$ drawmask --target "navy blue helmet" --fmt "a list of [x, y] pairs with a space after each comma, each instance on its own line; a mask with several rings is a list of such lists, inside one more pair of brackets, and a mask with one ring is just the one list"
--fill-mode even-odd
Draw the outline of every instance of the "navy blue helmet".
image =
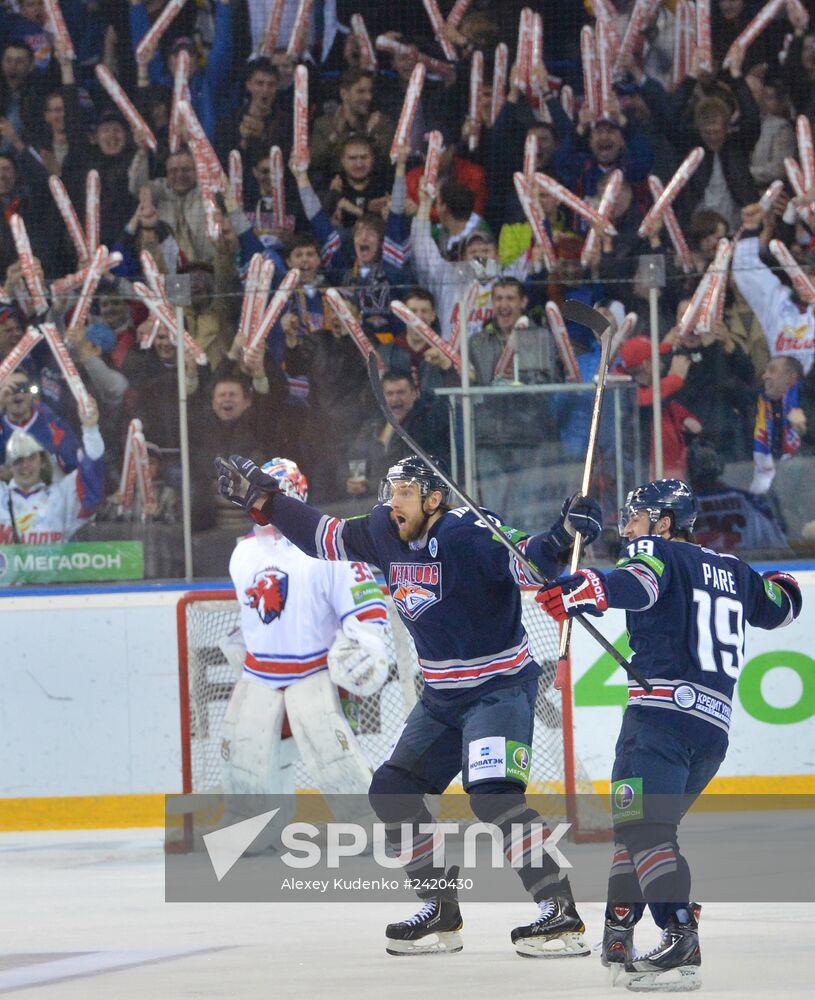
[[692, 531], [698, 512], [698, 504], [690, 487], [683, 481], [676, 479], [661, 479], [640, 486], [630, 492], [620, 512], [618, 526], [621, 534], [634, 513], [644, 510], [648, 511], [651, 524], [654, 525], [662, 516], [671, 515], [673, 520], [673, 531]]
[[[442, 495], [442, 504], [449, 505], [451, 490], [430, 465], [417, 455], [410, 455], [391, 466], [380, 484], [379, 495], [380, 502], [386, 502], [390, 500], [393, 494], [393, 484], [397, 482], [417, 482], [420, 488], [420, 494], [423, 500], [432, 491], [439, 490]], [[434, 457], [434, 461], [439, 467], [443, 464], [440, 460]]]

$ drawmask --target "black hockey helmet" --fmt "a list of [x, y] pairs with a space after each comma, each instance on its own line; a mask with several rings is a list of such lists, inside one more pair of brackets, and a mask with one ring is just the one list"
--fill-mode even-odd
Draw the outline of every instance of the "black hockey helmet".
[[[393, 496], [393, 485], [397, 482], [414, 482], [418, 483], [423, 501], [430, 491], [440, 491], [442, 495], [442, 505], [449, 505], [451, 490], [444, 481], [430, 465], [417, 455], [410, 455], [390, 467], [381, 481], [379, 489], [379, 502], [388, 502]], [[441, 468], [444, 464], [437, 458], [433, 456], [433, 462]]]
[[630, 492], [619, 514], [618, 527], [621, 535], [629, 519], [638, 511], [647, 510], [652, 526], [663, 516], [672, 516], [673, 531], [692, 531], [698, 512], [698, 504], [690, 487], [683, 481], [676, 479], [660, 479], [640, 486]]

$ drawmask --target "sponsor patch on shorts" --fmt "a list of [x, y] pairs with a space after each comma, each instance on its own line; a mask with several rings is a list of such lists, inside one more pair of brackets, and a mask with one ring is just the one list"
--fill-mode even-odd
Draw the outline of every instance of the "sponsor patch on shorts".
[[505, 777], [507, 772], [506, 756], [507, 748], [507, 742], [505, 737], [484, 737], [479, 740], [470, 741], [469, 746], [468, 771], [468, 779], [470, 783], [486, 779], [500, 779]]
[[506, 776], [522, 782], [524, 786], [528, 784], [530, 772], [532, 753], [531, 747], [527, 744], [511, 740], [506, 740]]
[[612, 820], [614, 824], [636, 820], [644, 819], [643, 797], [643, 779], [639, 777], [633, 777], [612, 782], [611, 791], [611, 802]]

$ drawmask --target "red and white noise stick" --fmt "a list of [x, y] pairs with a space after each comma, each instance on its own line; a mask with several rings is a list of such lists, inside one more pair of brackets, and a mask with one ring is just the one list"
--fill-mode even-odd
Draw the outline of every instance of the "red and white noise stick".
[[643, 238], [646, 234], [647, 222], [662, 215], [666, 206], [671, 204], [696, 171], [701, 163], [704, 156], [704, 148], [696, 147], [688, 155], [679, 167], [665, 187], [662, 193], [648, 212], [639, 228], [638, 233]]
[[519, 19], [519, 28], [516, 55], [516, 61], [518, 68], [518, 88], [529, 96], [530, 90], [530, 82], [532, 63], [533, 37], [534, 25], [533, 14], [530, 8], [524, 7], [521, 11]]
[[326, 292], [326, 297], [343, 326], [351, 337], [366, 360], [373, 353], [377, 359], [377, 365], [380, 375], [384, 374], [385, 367], [383, 361], [350, 309], [347, 303], [339, 291], [334, 288], [329, 288]]
[[250, 260], [244, 285], [244, 292], [240, 317], [236, 334], [246, 342], [250, 333], [254, 304], [260, 271], [263, 261], [262, 253], [255, 253]]
[[215, 242], [220, 238], [221, 234], [220, 212], [212, 194], [211, 190], [205, 190], [201, 192], [205, 218], [205, 223], [207, 234], [209, 239]]
[[286, 53], [295, 60], [301, 57], [307, 45], [307, 35], [313, 0], [300, 0]]
[[88, 267], [81, 291], [74, 308], [68, 329], [72, 330], [85, 325], [96, 289], [104, 271], [108, 256], [108, 248], [101, 244], [95, 251]]
[[[803, 172], [801, 168], [795, 159], [787, 156], [784, 160], [785, 169], [792, 188], [797, 198], [805, 198], [809, 194], [806, 190]], [[810, 206], [804, 204], [796, 208], [799, 216], [803, 221], [808, 222], [810, 218], [811, 214]]]
[[480, 282], [475, 278], [469, 285], [463, 299], [465, 308], [463, 318], [460, 307], [461, 298], [456, 304], [453, 310], [450, 335], [450, 345], [453, 350], [458, 351], [461, 332], [467, 329], [469, 322], [469, 317], [474, 307], [480, 288]]
[[409, 143], [416, 113], [421, 96], [426, 73], [425, 66], [421, 63], [417, 63], [414, 67], [409, 81], [398, 123], [394, 135], [390, 152], [391, 163], [396, 162], [398, 147]]
[[[158, 298], [147, 286], [140, 282], [134, 282], [133, 287], [135, 292], [154, 317], [167, 329], [172, 342], [176, 343], [176, 326], [173, 308]], [[183, 336], [185, 348], [189, 350], [197, 365], [204, 365], [208, 363], [206, 352], [199, 346], [186, 329]]]
[[169, 126], [169, 148], [171, 153], [177, 152], [181, 144], [179, 130], [181, 120], [180, 105], [185, 101], [191, 105], [191, 95], [189, 89], [189, 79], [190, 61], [189, 54], [185, 48], [178, 52], [174, 77]]
[[229, 181], [230, 189], [233, 197], [239, 206], [243, 206], [243, 167], [241, 154], [239, 150], [235, 149], [230, 151], [228, 159]]
[[784, 243], [778, 240], [770, 240], [769, 249], [778, 262], [787, 272], [800, 298], [810, 304], [815, 304], [815, 286], [800, 267]]
[[[622, 186], [623, 176], [621, 170], [615, 169], [609, 177], [598, 206], [598, 212], [604, 219], [610, 219], [612, 209]], [[587, 267], [595, 251], [599, 238], [596, 231], [593, 227], [587, 234], [581, 253], [580, 261], [583, 267]]]
[[615, 333], [610, 346], [609, 353], [609, 359], [615, 358], [618, 351], [623, 342], [629, 337], [635, 327], [638, 320], [638, 314], [634, 312], [627, 313], [622, 322]]
[[677, 326], [677, 339], [680, 343], [687, 335], [695, 329], [697, 321], [703, 306], [704, 300], [713, 279], [712, 263], [706, 271], [691, 298]]
[[445, 37], [443, 30], [445, 26], [445, 22], [439, 10], [436, 0], [423, 0], [424, 7], [430, 21], [437, 41], [443, 52], [446, 59], [453, 62], [457, 60], [457, 55], [456, 50], [452, 43]]
[[186, 101], [180, 101], [178, 105], [180, 117], [185, 124], [189, 143], [195, 164], [198, 182], [203, 192], [207, 190], [214, 191], [227, 191], [228, 181], [219, 160], [204, 131], [191, 105]]
[[599, 100], [598, 73], [596, 65], [596, 49], [594, 31], [591, 27], [586, 25], [581, 29], [580, 40], [582, 69], [583, 71], [584, 97], [590, 113], [592, 120], [596, 121], [599, 116]]
[[372, 72], [376, 70], [377, 64], [375, 50], [373, 46], [363, 18], [360, 14], [353, 14], [350, 19], [352, 31], [357, 41], [360, 52], [360, 63], [363, 70]]
[[472, 0], [456, 0], [456, 1], [447, 18], [446, 24], [454, 28], [457, 28], [471, 5]]
[[456, 351], [402, 302], [398, 300], [392, 300], [390, 305], [391, 311], [423, 338], [427, 344], [438, 349], [442, 353], [451, 361], [457, 372], [461, 372], [461, 360]]
[[762, 195], [759, 201], [759, 205], [763, 213], [767, 216], [771, 211], [775, 201], [784, 188], [784, 184], [782, 180], [776, 180], [768, 187]]
[[132, 103], [119, 83], [107, 67], [100, 63], [95, 66], [95, 74], [100, 84], [125, 118], [134, 132], [142, 132], [149, 147], [154, 152], [157, 147], [157, 141], [155, 135]]
[[519, 201], [532, 229], [534, 239], [541, 248], [541, 252], [547, 271], [553, 270], [557, 262], [557, 254], [554, 246], [545, 227], [544, 220], [532, 195], [531, 182], [523, 173], [517, 172], [512, 175]]
[[636, 0], [622, 40], [615, 65], [615, 73], [622, 75], [623, 71], [622, 64], [629, 55], [641, 52], [644, 45], [644, 33], [660, 5], [661, 0]]
[[[669, 204], [664, 207], [662, 214], [662, 219], [684, 273], [692, 273], [695, 267], [694, 261], [690, 250], [672, 206]], [[648, 179], [649, 188], [656, 204], [664, 190], [661, 180], [655, 175], [650, 175]]]
[[429, 133], [427, 150], [422, 181], [423, 189], [431, 198], [435, 198], [438, 192], [438, 173], [440, 160], [443, 147], [443, 138], [441, 132], [434, 130]]
[[12, 348], [0, 364], [0, 387], [7, 379], [42, 339], [42, 333], [35, 327], [29, 327], [18, 343]]
[[689, 66], [688, 53], [688, 37], [687, 26], [689, 15], [689, 9], [687, 0], [677, 0], [675, 11], [674, 33], [673, 42], [672, 81], [674, 86], [678, 86], [687, 76]]
[[149, 469], [149, 460], [144, 436], [141, 426], [141, 421], [135, 420], [139, 425], [133, 436], [132, 454], [137, 488], [142, 506], [142, 516], [144, 516], [144, 506], [155, 504], [155, 495]]
[[534, 178], [534, 174], [537, 169], [539, 154], [539, 139], [538, 135], [532, 132], [528, 132], [524, 143], [523, 174], [526, 179], [530, 181]]
[[787, 15], [794, 27], [803, 27], [809, 24], [809, 13], [804, 5], [798, 0], [786, 0]]
[[502, 42], [496, 46], [494, 62], [490, 116], [491, 125], [494, 125], [506, 99], [506, 91], [508, 64], [508, 46]]
[[69, 388], [77, 403], [80, 415], [84, 416], [88, 413], [91, 406], [91, 398], [74, 364], [67, 346], [53, 323], [42, 323], [40, 328]]
[[719, 302], [723, 305], [730, 262], [733, 252], [733, 244], [728, 240], [722, 237], [718, 242], [714, 258], [709, 267], [711, 278], [703, 299], [701, 308], [696, 321], [696, 329], [702, 332], [709, 332], [718, 316]]
[[55, 37], [59, 39], [61, 48], [68, 59], [74, 60], [76, 56], [72, 41], [63, 17], [58, 0], [44, 0], [44, 3], [49, 29]]
[[533, 11], [531, 25], [530, 57], [530, 68], [529, 91], [530, 101], [533, 111], [539, 112], [544, 109], [543, 98], [543, 92], [540, 79], [532, 71], [543, 64], [543, 19], [541, 14]]
[[247, 331], [247, 343], [251, 338], [254, 332], [260, 325], [263, 319], [275, 270], [274, 261], [270, 258], [263, 258], [257, 271], [254, 290], [254, 297], [251, 303], [251, 310], [249, 318], [249, 325]]
[[142, 250], [139, 257], [142, 270], [150, 290], [156, 298], [171, 310], [169, 301], [166, 296], [163, 277], [151, 253], [146, 250]]
[[[756, 38], [765, 30], [776, 15], [786, 5], [786, 0], [770, 0], [758, 12], [737, 37], [728, 50], [722, 64], [724, 68], [728, 66], [735, 47], [741, 47], [745, 52]], [[700, 4], [703, 0], [697, 0], [697, 18]]]
[[[512, 369], [511, 365], [515, 352], [515, 345], [513, 337], [509, 335], [505, 343], [496, 363], [493, 374], [493, 380], [505, 378]], [[527, 317], [521, 317], [522, 320]]]
[[146, 336], [141, 336], [139, 345], [141, 350], [147, 350], [152, 347], [162, 324], [159, 320], [154, 318], [151, 323], [150, 330]]
[[479, 50], [475, 50], [471, 58], [468, 115], [470, 120], [471, 130], [468, 139], [468, 147], [471, 152], [477, 148], [479, 144], [481, 129], [480, 109], [483, 91], [483, 53]]
[[535, 172], [535, 180], [541, 188], [586, 220], [591, 225], [599, 225], [610, 236], [617, 236], [617, 230], [609, 220], [602, 217], [599, 212], [595, 209], [548, 175], [540, 172]]
[[614, 97], [612, 75], [612, 64], [611, 45], [605, 20], [599, 20], [596, 26], [595, 36], [599, 82], [599, 95], [600, 113], [602, 117], [614, 120], [616, 116], [614, 110]]
[[[406, 55], [416, 51], [414, 46], [407, 45], [385, 35], [381, 35], [376, 38], [375, 49], [394, 55]], [[417, 53], [418, 62], [422, 63], [431, 74], [444, 75], [450, 68], [448, 63], [442, 60], [436, 59], [423, 53]]]
[[563, 364], [566, 382], [581, 382], [582, 378], [567, 329], [560, 310], [556, 303], [552, 301], [548, 301], [545, 306], [546, 316]]
[[276, 228], [283, 229], [286, 224], [286, 201], [283, 156], [280, 147], [272, 146], [270, 152], [270, 180], [272, 188], [272, 207], [273, 223]]
[[574, 93], [572, 87], [568, 85], [564, 85], [561, 89], [560, 94], [560, 101], [562, 109], [571, 122], [574, 120]]
[[146, 51], [156, 46], [172, 21], [185, 5], [186, 0], [168, 0], [167, 4], [140, 42], [135, 51], [137, 63], [143, 61]]
[[25, 225], [21, 216], [15, 214], [10, 217], [9, 223], [21, 267], [24, 280], [32, 301], [34, 312], [38, 314], [46, 312], [48, 308], [48, 303], [45, 296], [45, 289], [42, 281], [34, 266], [34, 259]]
[[295, 165], [300, 169], [307, 169], [309, 162], [308, 107], [309, 101], [308, 93], [309, 85], [308, 70], [304, 65], [300, 65], [295, 68], [294, 79], [294, 137], [292, 154]]
[[[88, 264], [78, 271], [55, 280], [50, 286], [52, 296], [56, 297], [64, 295], [82, 286], [88, 273], [90, 265]], [[123, 259], [122, 254], [117, 251], [109, 254], [103, 268], [103, 272], [113, 269], [121, 264]]]
[[79, 261], [84, 263], [89, 257], [85, 236], [69, 196], [62, 181], [55, 175], [50, 175], [49, 180], [49, 186], [60, 213], [65, 223], [72, 241], [76, 250]]
[[695, 14], [696, 26], [696, 47], [698, 54], [698, 64], [701, 71], [712, 72], [713, 64], [710, 0], [696, 0]]
[[811, 126], [808, 118], [804, 115], [799, 115], [796, 120], [796, 132], [800, 164], [803, 175], [804, 186], [806, 191], [813, 191], [815, 187], [815, 154], [813, 150], [813, 140]]
[[604, 21], [608, 35], [611, 48], [612, 58], [616, 59], [622, 44], [622, 40], [617, 28], [614, 20], [618, 14], [613, 5], [605, 0], [593, 0], [592, 4], [597, 22]]
[[300, 278], [300, 270], [293, 267], [283, 278], [264, 313], [260, 322], [256, 328], [250, 332], [249, 339], [244, 349], [244, 357], [263, 343], [280, 315], [291, 293], [298, 283]]
[[260, 42], [259, 51], [259, 55], [271, 56], [276, 49], [283, 15], [285, 7], [286, 0], [272, 0], [272, 5], [270, 11], [268, 20]]
[[93, 168], [86, 176], [85, 228], [87, 252], [89, 257], [93, 255], [99, 245], [100, 221], [100, 191], [101, 187], [99, 173]]
[[125, 444], [122, 468], [118, 492], [121, 498], [118, 511], [123, 512], [132, 510], [135, 493], [135, 468], [133, 452], [133, 440], [135, 419], [129, 422]]

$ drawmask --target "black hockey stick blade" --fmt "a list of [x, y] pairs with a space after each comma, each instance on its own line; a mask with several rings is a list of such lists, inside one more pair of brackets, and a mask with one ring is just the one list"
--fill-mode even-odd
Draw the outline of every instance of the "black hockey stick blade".
[[[389, 424], [410, 449], [432, 468], [435, 474], [454, 492], [463, 500], [465, 504], [476, 517], [481, 518], [483, 513], [469, 496], [451, 479], [444, 472], [407, 432], [397, 420], [385, 398], [375, 356], [372, 352], [367, 359], [368, 376], [376, 401]], [[574, 618], [623, 669], [647, 691], [651, 689], [648, 681], [639, 674], [603, 634], [581, 614]], [[513, 555], [532, 579], [536, 579], [543, 586], [548, 585], [548, 580], [527, 560], [514, 543], [498, 530], [493, 536]]]
[[598, 339], [602, 337], [603, 333], [610, 325], [609, 320], [597, 310], [577, 300], [566, 300], [561, 307], [561, 312], [564, 318], [570, 321], [575, 322], [588, 328], [595, 334]]

